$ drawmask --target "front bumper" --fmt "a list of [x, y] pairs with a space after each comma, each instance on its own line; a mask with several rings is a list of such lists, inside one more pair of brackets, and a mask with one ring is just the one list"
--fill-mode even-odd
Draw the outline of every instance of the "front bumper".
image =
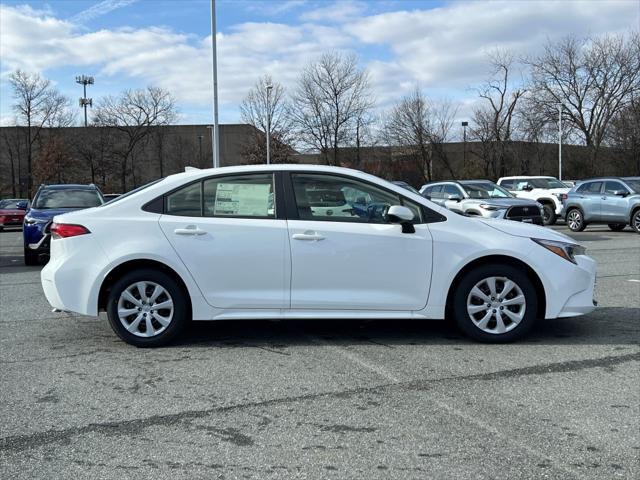
[[597, 303], [595, 300], [596, 272], [596, 264], [594, 260], [587, 256], [576, 256], [579, 270], [579, 274], [574, 277], [573, 282], [576, 286], [583, 288], [567, 298], [557, 317], [572, 317], [587, 314], [595, 310]]

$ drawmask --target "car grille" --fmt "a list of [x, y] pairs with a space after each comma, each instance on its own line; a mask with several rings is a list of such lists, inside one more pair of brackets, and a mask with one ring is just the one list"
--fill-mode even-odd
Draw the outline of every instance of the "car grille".
[[543, 219], [539, 209], [535, 206], [515, 206], [508, 209], [505, 215], [505, 219], [516, 221], [527, 222], [543, 225]]

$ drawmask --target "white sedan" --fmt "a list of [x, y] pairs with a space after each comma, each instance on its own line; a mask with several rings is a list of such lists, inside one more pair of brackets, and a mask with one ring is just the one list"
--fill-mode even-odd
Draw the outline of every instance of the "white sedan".
[[175, 338], [191, 320], [246, 319], [434, 319], [453, 318], [463, 332], [480, 341], [506, 342], [522, 337], [538, 319], [574, 316], [592, 312], [596, 264], [574, 240], [550, 229], [511, 221], [469, 218], [453, 213], [395, 184], [361, 172], [335, 167], [300, 165], [265, 165], [193, 170], [167, 177], [96, 208], [56, 216], [52, 225], [51, 258], [41, 275], [44, 292], [53, 309], [95, 316], [104, 310], [115, 333], [135, 346], [160, 346]]

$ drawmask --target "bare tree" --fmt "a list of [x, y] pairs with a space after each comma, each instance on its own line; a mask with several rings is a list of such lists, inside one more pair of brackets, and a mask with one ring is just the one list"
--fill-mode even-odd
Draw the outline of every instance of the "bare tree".
[[640, 175], [640, 98], [632, 98], [631, 102], [616, 115], [612, 120], [610, 128], [607, 137], [607, 143], [618, 150], [628, 162], [627, 167], [629, 172], [633, 171], [634, 175]]
[[471, 136], [481, 143], [481, 155], [483, 156], [485, 175], [492, 174], [497, 177], [504, 176], [506, 172], [506, 164], [509, 153], [509, 147], [512, 140], [515, 113], [519, 101], [525, 93], [524, 88], [513, 88], [512, 83], [512, 72], [514, 68], [513, 56], [509, 51], [497, 50], [489, 55], [491, 67], [491, 73], [489, 79], [477, 89], [478, 95], [484, 102], [482, 106], [475, 109], [473, 116], [475, 127], [471, 129]]
[[27, 194], [31, 197], [32, 179], [32, 167], [34, 143], [38, 140], [42, 129], [46, 126], [57, 125], [68, 120], [69, 116], [65, 113], [69, 104], [68, 98], [59, 93], [51, 84], [49, 80], [42, 77], [38, 74], [30, 74], [21, 70], [17, 70], [9, 75], [9, 81], [12, 87], [15, 101], [13, 105], [17, 123], [27, 127], [25, 140], [27, 160]]
[[272, 163], [286, 163], [294, 152], [291, 146], [294, 140], [293, 124], [290, 115], [290, 107], [286, 94], [284, 86], [278, 82], [274, 82], [270, 74], [259, 78], [243, 100], [240, 106], [241, 117], [244, 122], [250, 125], [255, 129], [250, 143], [246, 145], [242, 155], [251, 163], [264, 163], [266, 158], [266, 131], [270, 130], [270, 159]]
[[[155, 87], [148, 87], [143, 90], [126, 90], [116, 97], [112, 96], [107, 96], [98, 103], [94, 118], [96, 125], [110, 127], [122, 134], [124, 140], [113, 152], [120, 160], [121, 188], [122, 192], [127, 191], [127, 167], [130, 160], [132, 172], [134, 171], [134, 153], [139, 144], [150, 132], [150, 126], [156, 126], [167, 125], [174, 120], [176, 113], [175, 101], [170, 93], [163, 89]], [[137, 184], [134, 177], [133, 185]]]
[[580, 133], [584, 144], [590, 147], [590, 173], [596, 173], [596, 163], [601, 146], [606, 138], [608, 130], [614, 117], [629, 105], [633, 96], [640, 93], [640, 35], [637, 31], [626, 35], [607, 36], [596, 38], [578, 38], [571, 36], [559, 42], [547, 44], [543, 53], [526, 61], [531, 68], [533, 97], [540, 108], [549, 119], [557, 118], [559, 106], [562, 106], [566, 124]]
[[439, 160], [452, 178], [456, 178], [455, 172], [451, 165], [445, 145], [449, 140], [457, 109], [450, 101], [435, 102], [431, 103], [417, 86], [412, 93], [401, 100], [393, 109], [385, 126], [385, 135], [390, 145], [401, 147], [402, 155], [414, 161], [422, 177], [421, 181], [431, 181], [434, 177], [433, 170], [434, 159]]
[[340, 166], [339, 150], [357, 127], [358, 119], [362, 119], [367, 111], [371, 109], [373, 102], [369, 86], [368, 73], [358, 67], [358, 58], [354, 55], [349, 55], [338, 53], [325, 53], [316, 61], [307, 66], [303, 71], [299, 79], [297, 88], [293, 96], [292, 118], [302, 142], [320, 151], [326, 163]]

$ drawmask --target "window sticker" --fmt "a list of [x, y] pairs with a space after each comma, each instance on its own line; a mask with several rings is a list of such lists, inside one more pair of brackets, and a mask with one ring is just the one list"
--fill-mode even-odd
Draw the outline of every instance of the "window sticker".
[[269, 203], [271, 184], [222, 183], [217, 184], [214, 212], [214, 215], [253, 216], [267, 217], [273, 214], [273, 210], [269, 211], [270, 201]]

